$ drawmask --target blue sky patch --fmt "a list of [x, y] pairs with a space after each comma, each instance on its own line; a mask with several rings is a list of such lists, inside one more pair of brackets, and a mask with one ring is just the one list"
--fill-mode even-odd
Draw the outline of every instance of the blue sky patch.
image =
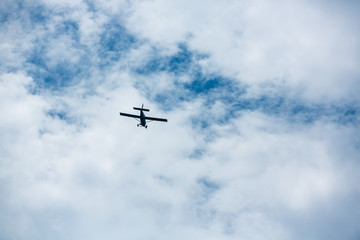
[[178, 52], [173, 55], [169, 56], [160, 56], [157, 49], [153, 47], [153, 55], [151, 59], [146, 63], [142, 66], [135, 69], [135, 73], [143, 75], [148, 75], [160, 72], [168, 72], [178, 76], [182, 74], [188, 74], [197, 70], [200, 70], [199, 66], [196, 64], [196, 60], [201, 59], [206, 57], [206, 55], [195, 53], [190, 51], [185, 43], [178, 43]]
[[30, 65], [28, 73], [34, 80], [38, 87], [43, 89], [60, 90], [65, 87], [75, 85], [81, 80], [79, 79], [84, 77], [89, 76], [88, 68], [91, 63], [85, 56], [81, 56], [78, 62], [75, 63], [71, 63], [64, 61], [59, 62], [54, 65], [49, 65], [46, 55], [47, 48], [45, 46], [37, 48], [29, 58], [28, 62]]
[[[40, 36], [34, 40], [35, 47], [29, 55], [27, 59], [28, 69], [28, 73], [34, 80], [38, 87], [53, 90], [60, 90], [65, 87], [77, 84], [90, 76], [90, 69], [98, 68], [103, 69], [108, 66], [110, 66], [117, 61], [127, 53], [129, 49], [135, 46], [136, 42], [136, 38], [127, 32], [127, 30], [119, 23], [113, 20], [108, 23], [104, 26], [103, 32], [100, 36], [99, 42], [95, 51], [89, 46], [79, 43], [80, 35], [78, 23], [74, 20], [68, 19], [64, 15], [64, 20], [55, 26], [55, 31], [50, 34], [44, 36]], [[69, 52], [64, 55], [65, 59], [58, 58], [48, 59], [48, 53], [54, 46], [49, 44], [62, 38], [69, 39]], [[40, 6], [29, 10], [31, 13], [29, 18], [32, 24], [43, 24], [47, 19], [42, 17], [45, 10]], [[75, 54], [76, 61], [68, 62], [67, 57], [71, 58], [71, 54]], [[59, 11], [57, 14], [61, 16], [65, 14]]]
[[204, 155], [205, 151], [204, 149], [195, 149], [189, 156], [190, 159], [202, 159], [200, 158]]
[[29, 18], [32, 24], [41, 24], [48, 20], [50, 18], [49, 15], [48, 10], [43, 6], [39, 4], [33, 3], [32, 3], [27, 6], [29, 11]]
[[128, 31], [120, 24], [116, 22], [111, 22], [104, 26], [104, 32], [100, 36], [100, 45], [99, 56], [104, 59], [103, 62], [104, 65], [107, 65], [117, 61], [130, 49], [135, 46], [136, 42], [136, 38], [132, 35], [128, 33]]
[[[66, 109], [60, 110], [54, 109], [52, 109], [46, 112], [47, 117], [48, 116], [55, 119], [62, 121], [66, 124], [75, 126], [78, 130], [82, 129], [87, 126], [86, 125], [82, 119], [74, 115], [69, 113]], [[46, 133], [47, 131], [46, 129], [42, 129], [40, 132], [40, 134], [42, 133]]]
[[[72, 20], [65, 20], [60, 24], [56, 26], [55, 38], [57, 36], [63, 35], [67, 35], [71, 37], [71, 39], [78, 43], [79, 41], [79, 27], [77, 22]], [[79, 47], [81, 47], [80, 44]]]
[[206, 192], [212, 193], [220, 189], [219, 185], [215, 183], [216, 182], [210, 180], [207, 178], [202, 178], [198, 179], [198, 184], [200, 184]]
[[49, 110], [48, 112], [47, 110], [47, 115], [53, 118], [57, 118], [64, 121], [68, 122], [72, 122], [74, 120], [71, 120], [72, 118], [68, 116], [68, 113], [64, 111]]

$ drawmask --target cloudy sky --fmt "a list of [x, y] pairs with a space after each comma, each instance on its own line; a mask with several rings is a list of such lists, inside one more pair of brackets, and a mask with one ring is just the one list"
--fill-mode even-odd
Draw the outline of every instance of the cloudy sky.
[[[289, 0], [197, 0], [43, 0], [39, 1], [1, 0], [0, 8], [0, 239], [106, 239], [153, 240], [184, 239], [265, 240], [306, 239], [355, 240], [360, 238], [360, 108], [360, 5], [357, 1]], [[142, 105], [151, 109], [148, 115], [168, 118], [168, 123], [151, 122], [148, 129], [137, 128], [135, 119], [119, 117], [119, 111], [133, 113], [132, 107]]]

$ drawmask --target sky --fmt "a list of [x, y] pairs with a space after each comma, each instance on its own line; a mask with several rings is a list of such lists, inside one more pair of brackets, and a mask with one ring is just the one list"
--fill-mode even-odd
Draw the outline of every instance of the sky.
[[[0, 8], [0, 239], [8, 240], [35, 239], [107, 239], [150, 240], [173, 239], [274, 240], [331, 239], [356, 240], [360, 238], [360, 107], [360, 21], [358, 1], [290, 0], [223, 0], [171, 0], [41, 0], [37, 1], [1, 0]], [[142, 105], [150, 109], [149, 116], [167, 118], [169, 123], [151, 122], [148, 128], [137, 128], [135, 119], [119, 117], [119, 112], [137, 113], [131, 107]]]

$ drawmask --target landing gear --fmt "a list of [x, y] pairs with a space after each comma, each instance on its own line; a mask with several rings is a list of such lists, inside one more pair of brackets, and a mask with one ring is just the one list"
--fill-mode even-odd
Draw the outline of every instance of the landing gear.
[[139, 124], [137, 124], [137, 127], [139, 127]]
[[146, 124], [145, 126], [146, 130], [148, 126]]

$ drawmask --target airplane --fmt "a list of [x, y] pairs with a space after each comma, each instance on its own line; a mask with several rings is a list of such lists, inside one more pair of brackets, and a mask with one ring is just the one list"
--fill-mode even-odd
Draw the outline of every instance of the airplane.
[[150, 112], [149, 111], [151, 110], [143, 108], [143, 104], [144, 105], [143, 103], [141, 108], [135, 107], [132, 108], [135, 110], [139, 110], [140, 112], [140, 114], [138, 115], [136, 115], [125, 113], [120, 112], [120, 116], [130, 117], [134, 118], [139, 121], [139, 124], [137, 124], [137, 127], [141, 126], [147, 128], [146, 120], [152, 121], [156, 121], [167, 122], [167, 119], [160, 118], [148, 117], [145, 116], [144, 111]]

